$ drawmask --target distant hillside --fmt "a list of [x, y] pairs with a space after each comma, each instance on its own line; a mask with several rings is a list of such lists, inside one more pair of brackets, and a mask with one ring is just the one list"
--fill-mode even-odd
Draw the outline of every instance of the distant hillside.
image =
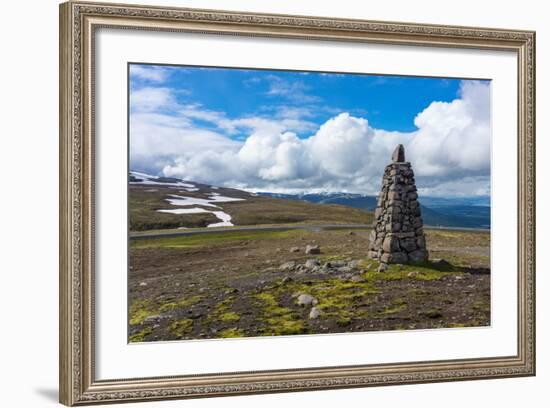
[[[419, 197], [424, 224], [432, 226], [437, 226], [471, 228], [490, 228], [490, 198], [485, 196], [479, 197], [454, 197], [450, 198], [432, 197]], [[297, 200], [323, 204], [336, 204], [369, 211], [374, 211], [377, 201], [377, 197], [357, 194], [343, 193], [305, 194], [300, 194], [258, 193], [264, 196], [285, 198], [291, 200]]]
[[129, 174], [129, 195], [130, 231], [139, 231], [157, 229], [238, 226], [245, 225], [302, 223], [371, 224], [373, 216], [371, 211], [345, 206], [338, 203], [322, 203], [259, 195], [236, 189], [213, 186], [174, 178], [158, 177], [134, 171]]

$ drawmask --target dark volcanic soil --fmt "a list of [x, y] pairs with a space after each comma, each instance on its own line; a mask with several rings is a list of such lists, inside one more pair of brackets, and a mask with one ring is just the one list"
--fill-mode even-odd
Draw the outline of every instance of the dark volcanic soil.
[[[432, 261], [418, 265], [391, 265], [386, 272], [378, 272], [378, 263], [365, 258], [369, 231], [343, 231], [298, 231], [226, 234], [208, 234], [197, 237], [159, 238], [133, 242], [130, 251], [129, 292], [129, 339], [134, 342], [145, 341], [294, 334], [484, 326], [490, 324], [490, 292], [489, 233], [434, 231], [426, 232]], [[309, 244], [320, 245], [321, 254], [305, 255], [305, 247]], [[313, 303], [300, 305], [301, 295], [311, 295]]]

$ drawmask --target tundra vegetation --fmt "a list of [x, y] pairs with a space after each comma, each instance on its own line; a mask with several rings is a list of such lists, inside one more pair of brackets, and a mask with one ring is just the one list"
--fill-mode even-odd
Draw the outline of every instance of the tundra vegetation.
[[425, 229], [430, 258], [426, 261], [404, 264], [389, 264], [385, 270], [378, 261], [367, 257], [370, 229], [352, 229], [344, 227], [337, 230], [238, 231], [130, 240], [129, 299], [129, 342], [168, 340], [222, 338], [369, 331], [474, 327], [490, 325], [490, 233], [474, 232]]

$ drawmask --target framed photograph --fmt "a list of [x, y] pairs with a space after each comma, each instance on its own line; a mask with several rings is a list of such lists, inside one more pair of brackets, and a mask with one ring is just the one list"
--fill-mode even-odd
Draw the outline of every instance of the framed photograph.
[[120, 402], [524, 376], [535, 375], [535, 32], [524, 31], [141, 6], [67, 2], [60, 6], [60, 398], [65, 405]]

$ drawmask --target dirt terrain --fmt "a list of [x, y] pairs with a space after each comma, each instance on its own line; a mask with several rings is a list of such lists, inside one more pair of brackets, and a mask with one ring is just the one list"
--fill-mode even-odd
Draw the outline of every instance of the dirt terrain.
[[[332, 231], [246, 231], [132, 240], [130, 247], [129, 294], [129, 342], [323, 333], [486, 326], [490, 324], [490, 233], [440, 230], [426, 230], [430, 261], [414, 265], [391, 265], [387, 271], [378, 272], [379, 264], [366, 258], [369, 230], [342, 230]], [[305, 254], [306, 245], [319, 245], [320, 254]]]

